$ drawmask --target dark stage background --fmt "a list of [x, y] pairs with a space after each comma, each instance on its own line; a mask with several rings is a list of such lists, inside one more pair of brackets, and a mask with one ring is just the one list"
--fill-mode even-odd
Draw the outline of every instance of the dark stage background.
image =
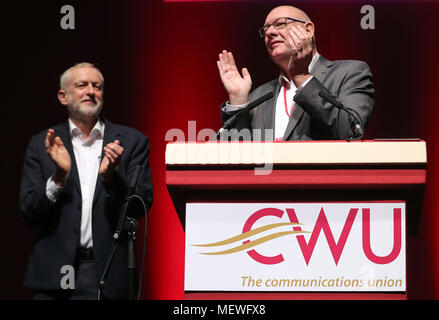
[[[103, 114], [111, 121], [135, 127], [151, 138], [151, 162], [154, 184], [154, 202], [148, 217], [147, 265], [145, 269], [144, 296], [150, 299], [183, 299], [184, 234], [165, 185], [164, 155], [166, 130], [177, 128], [187, 132], [188, 120], [196, 120], [197, 130], [220, 127], [219, 105], [226, 98], [216, 67], [217, 54], [224, 48], [234, 53], [239, 68], [247, 67], [252, 75], [253, 88], [277, 76], [278, 71], [266, 54], [263, 42], [256, 33], [270, 9], [280, 3], [271, 1], [166, 3], [161, 0], [133, 1], [69, 1], [76, 13], [76, 30], [60, 29], [61, 8], [65, 1], [1, 2], [1, 31], [3, 62], [1, 66], [3, 123], [2, 184], [1, 242], [0, 299], [29, 299], [32, 291], [23, 287], [23, 279], [35, 232], [24, 225], [18, 210], [18, 195], [24, 151], [31, 136], [66, 119], [66, 113], [57, 101], [58, 77], [67, 68], [76, 62], [89, 61], [101, 68], [105, 77], [105, 100]], [[367, 138], [392, 137], [418, 137], [427, 140], [428, 156], [428, 179], [419, 236], [408, 240], [408, 292], [411, 299], [439, 299], [439, 209], [436, 203], [439, 189], [439, 173], [436, 165], [439, 161], [439, 133], [437, 129], [439, 90], [439, 66], [436, 62], [439, 51], [437, 41], [439, 1], [317, 1], [289, 1], [305, 10], [316, 24], [317, 50], [328, 59], [359, 59], [369, 63], [375, 77], [376, 101], [374, 113], [366, 134]], [[376, 30], [364, 30], [360, 28], [361, 8], [366, 3], [375, 7]], [[142, 248], [143, 221], [139, 221], [138, 252]]]

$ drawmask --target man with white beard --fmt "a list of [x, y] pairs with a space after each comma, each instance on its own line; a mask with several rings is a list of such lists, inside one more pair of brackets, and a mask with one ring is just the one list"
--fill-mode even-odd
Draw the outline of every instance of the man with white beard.
[[[99, 116], [103, 103], [104, 78], [99, 70], [91, 63], [78, 63], [61, 74], [58, 96], [60, 103], [65, 106], [68, 114], [68, 121], [35, 135], [31, 140], [25, 154], [20, 194], [20, 209], [27, 225], [38, 228], [37, 240], [32, 250], [24, 285], [34, 289], [33, 299], [97, 299], [98, 282], [104, 271], [107, 256], [112, 244], [112, 237], [128, 187], [129, 182], [137, 165], [141, 165], [142, 169], [136, 191], [143, 199], [148, 210], [152, 203], [152, 184], [149, 163], [149, 139], [138, 131], [128, 127], [114, 124]], [[104, 297], [110, 299], [127, 298], [127, 278], [126, 263], [127, 247], [125, 238], [116, 251], [107, 276], [107, 284], [103, 292]], [[67, 286], [63, 278], [70, 265], [74, 270], [74, 282]], [[130, 210], [127, 215], [137, 218], [145, 214], [142, 210]]]

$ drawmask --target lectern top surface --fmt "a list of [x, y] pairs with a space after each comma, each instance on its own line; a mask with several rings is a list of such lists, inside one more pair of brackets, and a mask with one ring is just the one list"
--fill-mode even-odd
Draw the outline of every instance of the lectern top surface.
[[397, 141], [391, 140], [387, 141], [357, 141], [353, 142], [339, 141], [284, 142], [203, 142], [169, 143], [166, 148], [166, 166], [183, 165], [246, 165], [268, 163], [283, 165], [330, 164], [336, 165], [353, 164], [358, 165], [363, 164], [367, 165], [374, 164], [396, 164], [423, 165], [427, 164], [426, 142], [417, 140]]

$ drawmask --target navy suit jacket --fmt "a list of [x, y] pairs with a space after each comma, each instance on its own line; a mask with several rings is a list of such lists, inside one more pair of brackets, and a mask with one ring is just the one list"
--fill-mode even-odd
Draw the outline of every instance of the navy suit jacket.
[[[33, 246], [25, 279], [25, 286], [37, 289], [55, 290], [60, 288], [61, 278], [65, 275], [60, 272], [64, 265], [74, 265], [76, 251], [79, 244], [82, 200], [78, 172], [72, 145], [68, 121], [53, 127], [55, 135], [61, 138], [70, 155], [72, 164], [69, 176], [57, 201], [53, 203], [46, 197], [46, 182], [56, 169], [55, 165], [46, 153], [44, 143], [47, 129], [31, 138], [25, 154], [20, 193], [20, 210], [27, 225], [38, 228], [37, 240]], [[148, 210], [152, 203], [152, 182], [149, 164], [149, 139], [138, 131], [129, 127], [113, 124], [103, 118], [105, 126], [103, 146], [118, 139], [124, 149], [122, 157], [123, 169], [115, 175], [114, 181], [110, 184], [105, 184], [98, 176], [94, 196], [92, 214], [92, 226], [93, 246], [96, 262], [98, 281], [104, 270], [107, 255], [112, 245], [112, 236], [119, 217], [121, 207], [127, 193], [129, 182], [137, 164], [143, 165], [136, 191], [143, 199]], [[107, 276], [107, 284], [103, 293], [108, 299], [127, 298], [127, 276], [126, 261], [127, 251], [126, 240], [124, 238], [116, 251]], [[136, 218], [145, 214], [141, 206], [136, 205], [134, 200], [127, 214]]]
[[[348, 115], [321, 97], [319, 93], [324, 91], [340, 100], [345, 107], [355, 110], [359, 117], [363, 131], [369, 120], [373, 109], [374, 97], [374, 88], [372, 80], [372, 74], [368, 66], [365, 62], [353, 60], [346, 60], [330, 61], [320, 56], [310, 73], [314, 76], [294, 97], [295, 105], [283, 138], [284, 141], [305, 140], [330, 140], [347, 139], [353, 135]], [[264, 129], [274, 129], [275, 123], [276, 102], [280, 89], [278, 78], [262, 85], [251, 92], [249, 96], [249, 102], [269, 92], [273, 92], [274, 96], [249, 112], [241, 114], [237, 117], [234, 128], [238, 130], [247, 129], [262, 129], [262, 140], [270, 140], [270, 137], [264, 138]], [[222, 119], [223, 123], [238, 111], [230, 113], [222, 111]], [[225, 103], [220, 107], [223, 111]], [[258, 140], [254, 135], [253, 140]]]

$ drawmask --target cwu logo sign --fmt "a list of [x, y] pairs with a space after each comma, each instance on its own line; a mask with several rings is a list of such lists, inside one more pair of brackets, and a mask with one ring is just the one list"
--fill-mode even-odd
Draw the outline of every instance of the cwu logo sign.
[[[338, 264], [340, 258], [356, 217], [359, 212], [359, 208], [350, 208], [348, 215], [343, 227], [342, 232], [338, 240], [335, 239], [323, 207], [320, 211], [316, 222], [313, 228], [308, 243], [305, 239], [305, 235], [297, 235], [296, 238], [307, 265], [308, 265], [321, 232], [328, 244], [336, 265]], [[387, 256], [378, 256], [374, 254], [371, 247], [370, 230], [370, 208], [362, 208], [362, 246], [364, 254], [371, 262], [379, 264], [386, 264], [392, 262], [400, 254], [402, 241], [401, 208], [394, 208], [393, 219], [393, 226], [394, 242], [392, 251]], [[261, 217], [269, 215], [281, 218], [284, 213], [282, 210], [273, 208], [260, 209], [249, 217], [244, 226], [243, 232], [250, 230], [255, 221]], [[264, 264], [276, 264], [284, 261], [282, 254], [270, 257], [259, 254], [256, 250], [250, 250], [248, 253], [254, 260]], [[293, 208], [288, 208], [286, 212], [291, 223], [295, 224], [299, 224], [298, 218]], [[292, 229], [297, 232], [302, 232], [301, 226], [296, 226]]]
[[[225, 290], [224, 285], [230, 290], [244, 290], [236, 285], [226, 285], [233, 282], [230, 277], [245, 279], [244, 284], [260, 284], [267, 283], [266, 287], [254, 288], [262, 290], [288, 290], [288, 288], [273, 288], [269, 284], [302, 283], [315, 282], [319, 288], [305, 290], [320, 290], [348, 291], [367, 290], [367, 283], [398, 283], [397, 287], [387, 288], [373, 287], [371, 291], [392, 291], [405, 289], [405, 203], [401, 201], [393, 202], [309, 203], [208, 203], [188, 204], [186, 214], [186, 274], [197, 273], [196, 278], [204, 278], [206, 272]], [[328, 283], [358, 283], [359, 288], [321, 288]], [[270, 278], [277, 273], [281, 278]], [[301, 290], [305, 288], [295, 287], [294, 290]], [[336, 281], [339, 276], [343, 281]]]
[[[301, 252], [306, 263], [308, 265], [313, 253], [318, 239], [321, 233], [326, 240], [332, 254], [335, 264], [337, 265], [342, 254], [356, 217], [360, 210], [354, 207], [350, 208], [340, 236], [336, 241], [327, 218], [323, 207], [321, 207], [317, 219], [311, 232], [303, 231], [298, 219], [294, 208], [287, 208], [285, 211], [277, 208], [263, 208], [253, 213], [246, 221], [243, 228], [241, 236], [237, 236], [213, 243], [196, 245], [202, 247], [215, 247], [225, 245], [271, 229], [282, 226], [291, 225], [293, 231], [288, 231], [273, 233], [269, 236], [262, 237], [254, 241], [246, 240], [241, 245], [229, 250], [206, 253], [203, 254], [212, 255], [229, 254], [247, 249], [273, 239], [291, 234], [296, 234], [296, 239], [299, 245]], [[379, 256], [374, 253], [371, 247], [371, 225], [370, 208], [362, 208], [360, 213], [362, 217], [362, 248], [365, 256], [372, 262], [376, 264], [387, 264], [393, 262], [399, 255], [401, 251], [402, 241], [402, 217], [401, 208], [393, 208], [393, 248], [389, 254], [384, 256]], [[268, 256], [258, 253], [256, 249], [251, 249], [246, 252], [251, 258], [260, 263], [269, 265], [283, 262], [284, 260], [282, 253], [274, 256]], [[270, 216], [281, 218], [286, 212], [290, 223], [275, 223], [252, 230], [253, 225], [260, 219], [264, 217]], [[305, 238], [304, 233], [311, 233], [308, 242]]]

